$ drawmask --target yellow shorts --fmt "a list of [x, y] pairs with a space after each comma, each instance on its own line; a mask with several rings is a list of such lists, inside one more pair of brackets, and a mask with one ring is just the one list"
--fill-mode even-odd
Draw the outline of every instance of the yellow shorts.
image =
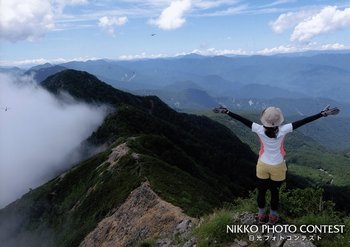
[[269, 178], [274, 181], [283, 181], [286, 179], [286, 175], [287, 167], [285, 162], [283, 162], [277, 165], [269, 165], [259, 160], [258, 161], [256, 169], [256, 174], [258, 178], [263, 179], [269, 179]]

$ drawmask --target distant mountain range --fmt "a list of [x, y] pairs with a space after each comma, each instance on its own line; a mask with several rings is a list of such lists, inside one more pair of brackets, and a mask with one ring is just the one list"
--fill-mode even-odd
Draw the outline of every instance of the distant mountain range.
[[[237, 56], [231, 57], [221, 56], [209, 57], [193, 54], [173, 58], [151, 59], [131, 61], [98, 60], [83, 62], [74, 61], [58, 65], [46, 64], [34, 67], [25, 72], [26, 75], [33, 75], [36, 80], [40, 82], [49, 76], [67, 68], [86, 71], [116, 88], [140, 95], [156, 95], [171, 107], [179, 111], [187, 111], [208, 110], [222, 103], [234, 111], [247, 112], [259, 112], [268, 106], [273, 105], [279, 106], [287, 116], [306, 116], [317, 112], [327, 105], [337, 106], [341, 108], [340, 123], [335, 123], [334, 130], [344, 125], [346, 132], [350, 131], [347, 123], [350, 119], [350, 52], [345, 52], [336, 53], [320, 52], [312, 52], [293, 54], [284, 54], [272, 56]], [[342, 139], [337, 146], [350, 148], [350, 142]], [[320, 140], [324, 145], [329, 142]], [[314, 139], [317, 134], [312, 136]]]
[[130, 91], [137, 90], [168, 90], [168, 86], [187, 81], [195, 84], [210, 95], [216, 97], [253, 98], [303, 98], [307, 97], [314, 98], [328, 98], [338, 101], [350, 102], [350, 52], [348, 53], [321, 53], [317, 54], [309, 53], [302, 55], [250, 56], [228, 57], [222, 56], [208, 57], [195, 54], [173, 58], [152, 59], [132, 61], [95, 60], [94, 61], [80, 62], [75, 61], [62, 64], [54, 68], [48, 64], [33, 67], [26, 73], [35, 72], [39, 82], [49, 75], [59, 71], [62, 67], [79, 70], [87, 71], [117, 88]]
[[[137, 89], [160, 89], [165, 86], [181, 81], [192, 81], [198, 84], [210, 94], [217, 97], [219, 93], [208, 89], [208, 84], [203, 86], [206, 76], [216, 76], [216, 81], [212, 80], [209, 85], [224, 81], [229, 83], [221, 83], [221, 89], [220, 96], [240, 97], [239, 87], [251, 84], [267, 85], [272, 87], [270, 93], [266, 90], [262, 92], [260, 98], [270, 98], [279, 93], [274, 90], [283, 90], [282, 97], [294, 98], [304, 96], [330, 98], [339, 101], [349, 101], [350, 88], [349, 84], [350, 72], [350, 54], [321, 54], [316, 56], [299, 57], [258, 56], [240, 57], [226, 57], [222, 56], [214, 57], [191, 56], [174, 59], [157, 59], [137, 61], [91, 61], [87, 63], [77, 62], [62, 65], [71, 68], [84, 70], [94, 74], [98, 77], [102, 77], [111, 84], [116, 83], [119, 87], [130, 90]], [[126, 81], [125, 77], [130, 78], [134, 79]]]
[[1, 67], [0, 65], [0, 73], [6, 73], [12, 75], [16, 75], [25, 73], [26, 70], [20, 69], [22, 68], [14, 67]]

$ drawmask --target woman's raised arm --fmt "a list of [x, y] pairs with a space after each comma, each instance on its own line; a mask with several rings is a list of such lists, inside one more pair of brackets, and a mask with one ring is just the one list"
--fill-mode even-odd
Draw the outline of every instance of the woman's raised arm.
[[221, 113], [226, 114], [232, 118], [239, 121], [245, 125], [249, 128], [253, 128], [252, 127], [253, 122], [239, 115], [229, 111], [226, 107], [220, 105], [219, 107], [213, 109], [214, 112], [217, 113]]
[[305, 118], [294, 122], [292, 123], [293, 129], [294, 130], [306, 124], [316, 120], [322, 117], [326, 117], [329, 115], [335, 115], [339, 113], [341, 111], [336, 107], [332, 108], [331, 109], [329, 105], [325, 108], [319, 113]]

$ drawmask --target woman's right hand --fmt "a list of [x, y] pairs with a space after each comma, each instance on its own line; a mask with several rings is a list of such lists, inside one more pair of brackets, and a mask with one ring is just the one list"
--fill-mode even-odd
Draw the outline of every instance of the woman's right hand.
[[325, 117], [329, 115], [335, 115], [339, 113], [340, 111], [337, 107], [331, 108], [330, 109], [330, 105], [327, 105], [321, 112], [321, 114]]

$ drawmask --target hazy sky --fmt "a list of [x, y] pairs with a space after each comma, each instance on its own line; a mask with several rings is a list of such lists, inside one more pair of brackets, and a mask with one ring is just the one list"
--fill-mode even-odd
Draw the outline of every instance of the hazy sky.
[[90, 0], [1, 0], [0, 13], [0, 65], [20, 65], [32, 63], [55, 62], [64, 62], [68, 60], [82, 60], [98, 58], [123, 59], [170, 56], [194, 52], [207, 55], [234, 54], [267, 54], [311, 50], [346, 49], [350, 49], [350, 0], [278, 0], [274, 1], [260, 0], [251, 1], [243, 0]]

